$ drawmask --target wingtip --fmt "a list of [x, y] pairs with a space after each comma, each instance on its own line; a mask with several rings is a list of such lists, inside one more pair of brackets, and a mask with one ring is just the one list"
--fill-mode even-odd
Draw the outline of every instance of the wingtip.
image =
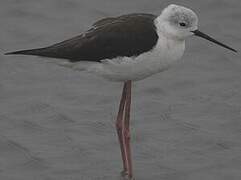
[[[33, 50], [20, 50], [20, 51], [13, 51], [13, 52], [8, 52], [3, 55], [18, 55], [18, 54], [21, 55], [22, 54], [22, 55], [31, 55], [31, 53]], [[35, 50], [35, 49], [34, 49]]]
[[6, 52], [8, 53], [4, 53], [4, 55], [12, 55], [14, 53], [12, 52]]
[[12, 52], [7, 52], [3, 54], [5, 55], [10, 55], [19, 54], [20, 51], [14, 51]]

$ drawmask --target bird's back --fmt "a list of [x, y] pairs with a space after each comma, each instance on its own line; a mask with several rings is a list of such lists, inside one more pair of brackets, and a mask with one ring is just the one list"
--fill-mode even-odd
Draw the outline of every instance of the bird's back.
[[82, 61], [93, 61], [98, 62], [104, 59], [112, 59], [118, 57], [128, 57], [137, 56], [152, 49], [157, 43], [158, 37], [154, 23], [156, 16], [149, 14], [130, 14], [112, 18], [107, 18], [100, 20], [93, 24], [92, 28], [80, 35], [62, 42], [43, 48], [19, 51], [13, 52], [7, 54], [16, 54], [33, 55], [49, 57], [56, 58], [62, 58], [70, 60], [71, 62]]

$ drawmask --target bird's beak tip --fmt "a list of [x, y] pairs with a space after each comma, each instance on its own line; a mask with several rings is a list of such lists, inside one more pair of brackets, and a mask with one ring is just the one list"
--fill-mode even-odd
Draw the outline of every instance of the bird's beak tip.
[[237, 50], [230, 47], [218, 41], [211, 37], [206, 34], [203, 33], [197, 29], [198, 30], [191, 31], [193, 34], [200, 37], [210, 41], [223, 47], [232, 51], [236, 53], [238, 53], [238, 51]]

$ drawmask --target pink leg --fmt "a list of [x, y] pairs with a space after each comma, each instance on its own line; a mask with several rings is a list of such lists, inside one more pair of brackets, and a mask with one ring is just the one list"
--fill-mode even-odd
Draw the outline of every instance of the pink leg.
[[116, 122], [116, 128], [118, 136], [121, 152], [123, 164], [123, 175], [127, 173], [127, 165], [126, 156], [126, 152], [124, 148], [124, 139], [123, 135], [124, 125], [124, 112], [126, 101], [126, 95], [127, 85], [128, 84], [124, 83], [122, 94], [122, 96], [120, 102], [119, 109]]
[[126, 158], [127, 164], [127, 168], [128, 178], [131, 179], [132, 179], [133, 176], [132, 167], [131, 149], [130, 144], [130, 119], [131, 101], [131, 89], [132, 83], [131, 81], [127, 81], [126, 84], [126, 99], [125, 110], [124, 127], [123, 136], [124, 134], [124, 147]]

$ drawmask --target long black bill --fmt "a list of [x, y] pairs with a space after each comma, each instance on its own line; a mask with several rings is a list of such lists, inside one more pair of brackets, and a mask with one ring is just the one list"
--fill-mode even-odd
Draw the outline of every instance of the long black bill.
[[236, 52], [238, 51], [220, 42], [205, 34], [198, 30], [196, 30], [191, 32], [195, 33], [193, 34], [195, 35], [203, 38], [208, 40], [221, 46], [230, 50], [234, 52]]

